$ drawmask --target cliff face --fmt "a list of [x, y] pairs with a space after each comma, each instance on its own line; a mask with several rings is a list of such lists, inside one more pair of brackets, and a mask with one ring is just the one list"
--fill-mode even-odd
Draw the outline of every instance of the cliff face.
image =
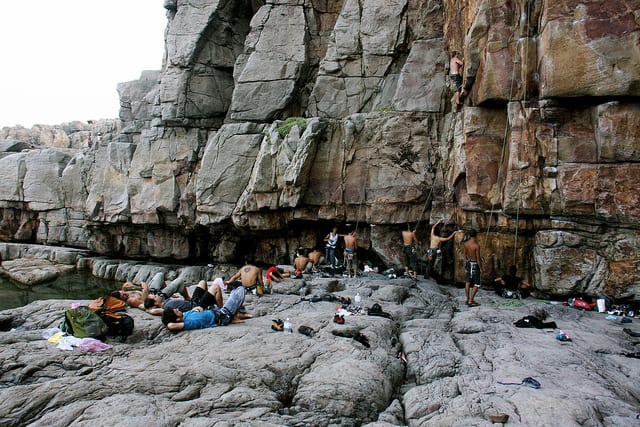
[[[105, 131], [106, 137], [88, 150], [49, 149], [5, 154], [0, 160], [1, 231], [7, 239], [85, 247], [101, 253], [120, 256], [231, 261], [247, 256], [269, 262], [283, 262], [298, 242], [314, 247], [335, 223], [356, 228], [366, 256], [393, 266], [400, 266], [399, 233], [407, 221], [418, 224], [421, 239], [428, 240], [430, 225], [438, 221], [478, 230], [485, 264], [484, 280], [503, 273], [512, 262], [539, 289], [550, 294], [603, 293], [632, 299], [640, 290], [640, 198], [637, 185], [640, 174], [640, 1], [504, 1], [332, 0], [215, 1], [165, 1], [168, 18], [163, 69], [118, 86], [122, 106], [118, 125], [93, 124], [92, 131]], [[448, 70], [451, 51], [460, 51], [464, 60], [464, 106], [455, 108]], [[465, 281], [461, 255], [456, 249], [452, 280]], [[20, 140], [13, 129], [1, 133], [4, 140]]]

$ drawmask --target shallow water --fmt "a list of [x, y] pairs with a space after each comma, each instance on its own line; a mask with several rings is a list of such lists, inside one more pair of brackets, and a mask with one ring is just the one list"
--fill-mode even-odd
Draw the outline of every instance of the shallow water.
[[0, 310], [4, 310], [23, 306], [33, 301], [51, 299], [75, 299], [79, 300], [94, 299], [100, 296], [106, 295], [114, 290], [118, 289], [120, 285], [118, 282], [98, 278], [86, 272], [75, 272], [64, 275], [53, 282], [30, 286], [26, 286], [9, 280], [0, 276]]

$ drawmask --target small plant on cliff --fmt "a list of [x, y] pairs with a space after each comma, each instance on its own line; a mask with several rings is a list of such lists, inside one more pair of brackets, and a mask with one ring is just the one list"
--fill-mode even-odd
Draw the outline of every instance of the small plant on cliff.
[[386, 113], [395, 112], [395, 109], [391, 106], [382, 106], [375, 109], [374, 112], [379, 112]]
[[302, 133], [306, 128], [307, 123], [307, 119], [302, 117], [289, 117], [279, 126], [275, 129], [281, 137], [284, 138], [288, 135], [291, 130], [293, 126], [298, 126], [298, 127]]

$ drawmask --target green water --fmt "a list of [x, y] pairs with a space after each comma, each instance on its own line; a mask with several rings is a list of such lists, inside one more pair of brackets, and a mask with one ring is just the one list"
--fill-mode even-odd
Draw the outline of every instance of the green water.
[[79, 300], [94, 299], [100, 296], [106, 295], [112, 291], [119, 288], [120, 283], [109, 280], [97, 278], [85, 272], [77, 272], [64, 275], [53, 282], [29, 286], [22, 285], [0, 276], [0, 311], [12, 308], [23, 306], [33, 301], [51, 299], [64, 299]]

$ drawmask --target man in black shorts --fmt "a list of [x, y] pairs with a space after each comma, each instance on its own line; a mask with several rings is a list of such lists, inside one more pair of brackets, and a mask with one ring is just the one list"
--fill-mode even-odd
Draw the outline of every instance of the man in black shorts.
[[189, 311], [196, 307], [201, 307], [205, 309], [215, 306], [219, 308], [223, 307], [223, 302], [222, 291], [219, 285], [213, 282], [209, 285], [206, 281], [202, 280], [198, 284], [194, 290], [190, 299], [174, 298], [165, 298], [161, 295], [149, 295], [144, 302], [146, 312], [155, 315], [162, 315], [165, 308], [173, 309], [177, 309], [182, 312]]
[[460, 105], [460, 98], [463, 80], [460, 71], [460, 67], [464, 65], [464, 61], [459, 57], [458, 52], [454, 51], [452, 54], [452, 57], [450, 61], [450, 76], [451, 80], [455, 83], [456, 87], [455, 98], [456, 105]]

